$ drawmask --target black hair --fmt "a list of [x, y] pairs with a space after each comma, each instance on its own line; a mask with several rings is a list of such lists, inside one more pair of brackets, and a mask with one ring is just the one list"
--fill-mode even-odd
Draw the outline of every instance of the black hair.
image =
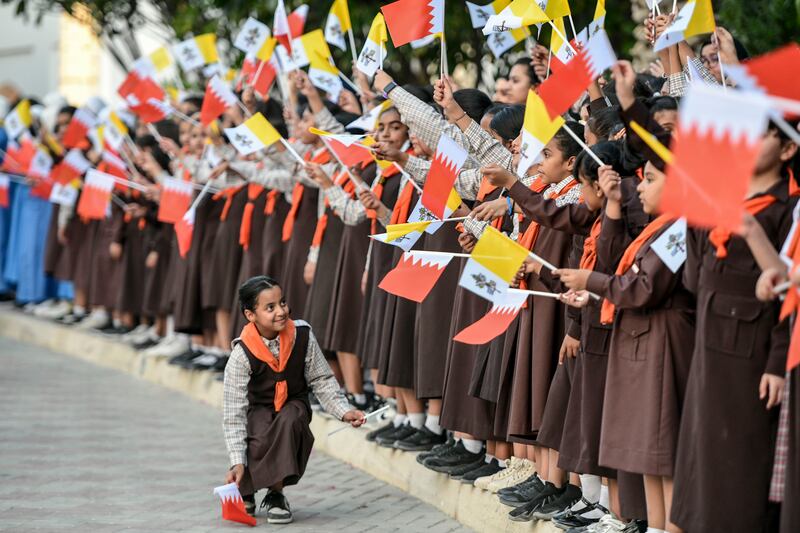
[[655, 92], [652, 82], [654, 78], [652, 75], [644, 73], [638, 73], [635, 78], [633, 90], [635, 97], [651, 98]]
[[525, 111], [525, 105], [508, 105], [494, 115], [490, 123], [490, 128], [506, 142], [512, 141], [518, 137], [523, 126]]
[[[592, 146], [591, 150], [601, 161], [610, 166], [621, 175], [625, 175], [622, 159], [621, 144], [619, 141], [602, 141]], [[582, 151], [576, 158], [573, 174], [577, 177], [581, 177], [586, 179], [590, 182], [596, 182], [598, 179], [598, 174], [600, 166], [587, 152]]]
[[678, 102], [673, 96], [659, 96], [650, 99], [647, 103], [649, 110], [650, 118], [656, 113], [662, 111], [678, 111]]
[[[744, 44], [735, 37], [733, 37], [733, 41], [738, 61], [743, 61], [750, 58], [750, 55]], [[699, 57], [702, 53], [702, 49], [706, 46], [714, 44], [711, 38], [707, 38], [709, 39], [704, 40], [700, 46], [697, 50], [697, 54]]]
[[479, 122], [486, 111], [492, 104], [492, 102], [488, 95], [477, 89], [469, 88], [457, 90], [453, 93], [453, 97], [456, 102], [469, 117], [476, 122]]
[[429, 85], [425, 86], [421, 86], [410, 84], [404, 84], [402, 88], [420, 100], [430, 105], [434, 105], [433, 94], [433, 87]]
[[288, 129], [283, 116], [283, 105], [277, 100], [271, 98], [265, 101], [260, 101], [256, 104], [256, 108], [279, 133], [284, 139], [289, 137]]
[[199, 112], [202, 108], [203, 100], [203, 96], [197, 95], [192, 95], [184, 98], [180, 103], [185, 103], [190, 105], [194, 107], [194, 111], [187, 113], [187, 115], [191, 115], [194, 113]]
[[[796, 184], [800, 185], [800, 146], [798, 146], [798, 150], [793, 157], [782, 164], [781, 171], [781, 175], [785, 177], [794, 177]], [[768, 126], [768, 131], [774, 131], [779, 139], [782, 149], [788, 142], [795, 142], [770, 119]], [[787, 120], [785, 121], [792, 129], [797, 130], [799, 119]]]
[[150, 152], [157, 164], [165, 171], [169, 170], [169, 166], [171, 161], [170, 157], [160, 148], [158, 141], [153, 135], [147, 134], [138, 137], [135, 141], [136, 145]]
[[77, 110], [78, 109], [74, 106], [70, 105], [65, 105], [59, 109], [58, 114], [59, 115], [63, 114], [67, 114], [71, 117], [74, 115]]
[[541, 84], [541, 81], [537, 75], [530, 59], [525, 57], [523, 57], [514, 62], [511, 66], [512, 69], [515, 66], [521, 65], [526, 67], [527, 71], [527, 75], [532, 86]]
[[171, 120], [162, 120], [154, 124], [156, 131], [163, 137], [171, 139], [178, 144], [180, 144], [180, 140], [179, 125], [175, 122]]
[[621, 130], [620, 126], [624, 127], [620, 114], [618, 106], [613, 106], [600, 109], [591, 114], [587, 121], [587, 125], [590, 131], [601, 140], [608, 140], [610, 136]]
[[558, 146], [562, 153], [565, 160], [572, 156], [576, 156], [580, 153], [582, 149], [580, 145], [570, 134], [565, 131], [565, 128], [569, 128], [579, 138], [583, 140], [584, 127], [576, 121], [567, 121], [557, 132], [554, 136]]
[[346, 126], [359, 118], [359, 115], [342, 110], [333, 116], [339, 123], [345, 126], [347, 133], [360, 134], [366, 133], [364, 131], [357, 128], [347, 128]]
[[509, 104], [503, 103], [492, 103], [492, 105], [487, 108], [484, 112], [484, 116], [494, 116], [504, 109], [509, 106]]
[[263, 291], [279, 286], [278, 282], [274, 279], [267, 276], [262, 275], [250, 278], [241, 285], [238, 290], [238, 295], [241, 312], [244, 316], [246, 310], [254, 311], [256, 307], [259, 294]]

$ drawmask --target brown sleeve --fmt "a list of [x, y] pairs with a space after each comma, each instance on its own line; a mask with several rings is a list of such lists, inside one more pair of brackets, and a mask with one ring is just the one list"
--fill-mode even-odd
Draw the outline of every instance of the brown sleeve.
[[524, 212], [525, 216], [544, 226], [560, 231], [588, 235], [596, 218], [597, 214], [592, 212], [583, 204], [570, 204], [559, 207], [554, 200], [547, 200], [539, 193], [534, 192], [518, 180], [508, 191], [508, 195], [517, 203]]
[[636, 99], [633, 105], [627, 109], [621, 110], [621, 117], [625, 123], [626, 129], [625, 143], [627, 144], [631, 151], [640, 155], [644, 158], [650, 161], [661, 170], [664, 170], [665, 164], [661, 159], [633, 130], [630, 126], [631, 121], [634, 121], [657, 137], [663, 143], [669, 144], [670, 134], [659, 125], [655, 120], [651, 120], [647, 106], [641, 100]]
[[610, 272], [614, 272], [625, 250], [631, 241], [626, 231], [624, 220], [618, 219], [611, 219], [604, 216], [601, 226], [601, 230], [597, 240], [597, 263], [604, 268], [595, 268], [596, 271]]
[[767, 365], [764, 372], [770, 374], [783, 377], [786, 372], [786, 364], [791, 335], [790, 322], [791, 317], [787, 317], [778, 323], [773, 327], [771, 334], [770, 351], [767, 362]]

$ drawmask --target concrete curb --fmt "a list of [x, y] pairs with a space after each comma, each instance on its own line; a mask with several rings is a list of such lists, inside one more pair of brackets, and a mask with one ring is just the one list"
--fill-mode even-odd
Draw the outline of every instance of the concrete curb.
[[[475, 531], [490, 533], [555, 533], [561, 531], [548, 522], [530, 523], [514, 523], [507, 518], [509, 508], [500, 504], [494, 496], [472, 486], [449, 480], [446, 476], [425, 469], [416, 462], [414, 454], [381, 447], [366, 441], [364, 429], [344, 431], [328, 438], [327, 433], [341, 426], [340, 422], [321, 416], [314, 416], [311, 427], [316, 438], [315, 449], [341, 460], [432, 505]], [[222, 383], [215, 380], [211, 373], [187, 370], [168, 364], [164, 358], [145, 358], [130, 347], [102, 334], [84, 331], [33, 317], [11, 309], [2, 309], [0, 313], [0, 335], [20, 341], [37, 345], [102, 366], [119, 370], [179, 392], [219, 409], [222, 401]]]

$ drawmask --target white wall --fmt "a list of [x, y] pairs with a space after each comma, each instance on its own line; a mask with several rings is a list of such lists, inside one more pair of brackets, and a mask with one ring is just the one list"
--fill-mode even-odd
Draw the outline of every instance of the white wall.
[[59, 32], [59, 15], [50, 14], [44, 17], [41, 24], [37, 26], [33, 20], [25, 22], [23, 18], [14, 16], [14, 6], [2, 5], [0, 9], [0, 84], [10, 82], [20, 89], [24, 95], [41, 97], [51, 91], [57, 90], [59, 83], [58, 56]]

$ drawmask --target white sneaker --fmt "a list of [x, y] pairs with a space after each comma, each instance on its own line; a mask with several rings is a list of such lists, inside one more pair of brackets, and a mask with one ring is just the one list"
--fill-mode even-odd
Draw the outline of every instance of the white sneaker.
[[110, 318], [107, 312], [103, 309], [97, 309], [92, 311], [88, 317], [77, 324], [76, 327], [81, 330], [96, 329], [102, 328], [110, 322]]
[[606, 514], [597, 522], [588, 526], [585, 532], [600, 533], [619, 533], [625, 531], [628, 526], [610, 514]]
[[36, 306], [37, 304], [36, 304], [32, 302], [25, 304], [22, 308], [23, 312], [27, 314], [32, 314], [35, 312]]
[[69, 301], [63, 300], [43, 311], [37, 316], [53, 320], [57, 320], [63, 317], [72, 312], [72, 305]]
[[165, 337], [160, 343], [143, 351], [142, 354], [145, 357], [173, 357], [182, 354], [190, 349], [190, 344], [188, 336], [184, 335], [174, 335]]
[[134, 329], [120, 337], [121, 341], [126, 343], [135, 344], [137, 340], [141, 338], [144, 333], [151, 327], [146, 324], [142, 323], [135, 327]]
[[535, 467], [533, 463], [527, 459], [519, 459], [520, 465], [507, 476], [497, 480], [493, 481], [487, 485], [487, 490], [493, 493], [497, 493], [500, 489], [516, 485], [522, 482], [535, 473]]
[[34, 304], [31, 310], [34, 316], [40, 317], [44, 317], [49, 310], [54, 307], [58, 304], [57, 300], [53, 299], [48, 299], [38, 304]]
[[515, 457], [511, 457], [507, 462], [506, 468], [492, 475], [478, 478], [474, 481], [474, 486], [482, 490], [488, 490], [488, 486], [495, 481], [504, 479], [512, 475], [521, 465], [521, 460]]

